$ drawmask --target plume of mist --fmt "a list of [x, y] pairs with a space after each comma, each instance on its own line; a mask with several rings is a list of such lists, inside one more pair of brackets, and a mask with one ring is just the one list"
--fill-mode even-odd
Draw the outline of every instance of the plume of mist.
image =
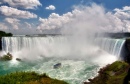
[[[40, 23], [37, 28], [39, 30], [43, 31], [45, 34], [46, 30], [55, 30], [60, 29], [62, 34], [81, 34], [93, 35], [93, 34], [90, 33], [97, 32], [99, 33], [104, 32], [102, 33], [106, 32], [110, 33], [111, 32], [128, 32], [129, 30], [129, 11], [129, 7], [123, 7], [123, 9], [117, 9], [117, 8], [112, 11], [108, 11], [106, 8], [101, 5], [98, 5], [94, 3], [90, 4], [92, 5], [85, 6], [81, 5], [77, 6], [74, 6], [72, 12], [68, 12], [62, 15], [61, 15], [54, 13], [50, 14], [50, 16], [49, 17], [45, 19], [43, 18], [39, 18]], [[59, 31], [54, 31], [54, 33], [59, 33]], [[126, 18], [123, 18], [124, 17]]]
[[[57, 40], [56, 37], [52, 38], [54, 39], [50, 41], [53, 43], [50, 43], [47, 41], [49, 43], [44, 43], [45, 39], [44, 41], [39, 40], [36, 40], [38, 45], [35, 45], [35, 47], [31, 48], [31, 50], [23, 48], [17, 55], [20, 57], [26, 58], [29, 59], [34, 60], [40, 56], [51, 57], [63, 58], [68, 59], [87, 60], [92, 60], [95, 62], [94, 60], [98, 59], [103, 60], [105, 62], [104, 60], [106, 59], [105, 55], [107, 55], [108, 59], [109, 57], [112, 58], [112, 56], [106, 53], [102, 53], [102, 50], [98, 47], [93, 44], [94, 39], [97, 38], [97, 33], [102, 33], [108, 31], [113, 30], [113, 27], [118, 24], [111, 24], [112, 17], [117, 18], [112, 15], [112, 14], [108, 12], [106, 14], [106, 12], [103, 6], [95, 5], [97, 4], [93, 4], [90, 6], [85, 7], [83, 6], [79, 6], [75, 7], [75, 11], [74, 9], [71, 13], [67, 13], [66, 15], [63, 15], [63, 17], [56, 14], [54, 14], [51, 16], [50, 16], [49, 20], [40, 18], [40, 21], [46, 23], [46, 25], [42, 24], [39, 26], [37, 27], [40, 29], [46, 26], [47, 26], [47, 28], [51, 29], [52, 26], [53, 30], [55, 27], [62, 27], [61, 29], [61, 33], [65, 35], [66, 35], [67, 41], [63, 41], [60, 39]], [[53, 26], [54, 24], [55, 23], [51, 24], [54, 20], [56, 25], [58, 20], [58, 25]], [[65, 17], [69, 17], [66, 22], [65, 20]], [[61, 20], [60, 21], [62, 21], [62, 23], [59, 22], [59, 20], [59, 19], [63, 19]], [[50, 40], [51, 39], [47, 39], [45, 40]], [[53, 17], [54, 16], [55, 16], [57, 17]], [[118, 20], [113, 20], [116, 21]], [[64, 22], [65, 21], [65, 24]], [[100, 59], [101, 58], [103, 59]]]
[[[113, 61], [114, 60], [116, 60], [116, 56], [114, 56], [110, 55], [102, 50], [97, 46], [96, 46], [92, 43], [91, 42], [93, 41], [89, 41], [90, 39], [83, 37], [77, 37], [77, 38], [74, 36], [57, 36], [55, 37], [21, 37], [23, 38], [18, 37], [6, 38], [5, 37], [6, 47], [5, 49], [8, 50], [5, 52], [9, 52], [14, 55], [13, 56], [14, 59], [19, 58], [23, 60], [24, 61], [30, 61], [35, 62], [39, 60], [41, 60], [45, 58], [51, 58], [51, 59], [55, 58], [61, 60], [79, 60], [90, 61], [103, 64], [105, 63], [105, 64]], [[11, 46], [7, 46], [11, 44], [11, 43], [15, 43], [10, 47]], [[19, 46], [21, 42], [25, 42], [20, 46]], [[113, 60], [106, 61], [109, 59], [113, 59]], [[98, 61], [96, 60], [100, 60], [101, 61]], [[106, 58], [107, 55], [107, 60]]]

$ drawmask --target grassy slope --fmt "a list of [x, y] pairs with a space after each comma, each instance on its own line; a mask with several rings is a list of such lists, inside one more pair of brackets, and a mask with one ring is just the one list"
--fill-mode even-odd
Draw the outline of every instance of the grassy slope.
[[123, 84], [124, 78], [126, 77], [129, 67], [129, 65], [125, 62], [119, 61], [117, 61], [111, 64], [112, 65], [107, 65], [107, 66], [101, 69], [100, 68], [99, 75], [93, 79], [89, 80], [92, 82], [88, 83], [84, 83], [87, 84]]
[[49, 77], [45, 74], [42, 74], [40, 75], [34, 72], [18, 72], [14, 73], [8, 74], [4, 76], [0, 76], [0, 84], [69, 84], [65, 82], [60, 80], [54, 79], [53, 79]]

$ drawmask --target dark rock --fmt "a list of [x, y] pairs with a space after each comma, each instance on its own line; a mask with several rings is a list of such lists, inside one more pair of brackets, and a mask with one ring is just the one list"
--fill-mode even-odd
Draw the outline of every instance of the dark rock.
[[93, 79], [89, 79], [87, 80], [91, 82], [92, 80]]
[[82, 84], [92, 84], [89, 82], [85, 82]]
[[92, 79], [87, 79], [90, 81], [88, 82], [84, 82], [84, 84], [128, 84], [128, 82], [130, 79], [130, 72], [129, 74], [130, 71], [129, 66], [130, 68], [129, 64], [123, 61], [117, 61], [104, 67], [100, 69], [101, 70], [97, 73], [99, 73], [96, 77]]
[[11, 53], [10, 55], [9, 51], [7, 54], [1, 57], [0, 56], [0, 60], [5, 61], [13, 60], [12, 59], [13, 57]]

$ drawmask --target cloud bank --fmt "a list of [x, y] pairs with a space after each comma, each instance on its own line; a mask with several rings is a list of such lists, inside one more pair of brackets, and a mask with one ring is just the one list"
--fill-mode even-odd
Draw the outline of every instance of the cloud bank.
[[37, 15], [29, 12], [29, 11], [18, 10], [18, 9], [6, 6], [1, 6], [0, 9], [0, 14], [4, 15], [5, 16], [16, 18], [21, 18], [28, 19], [33, 18], [37, 18]]
[[83, 32], [89, 31], [94, 32], [122, 32], [122, 31], [126, 32], [130, 31], [130, 7], [127, 6], [122, 8], [123, 9], [115, 9], [112, 11], [106, 11], [106, 10], [102, 5], [98, 5], [94, 3], [90, 6], [75, 6], [73, 11], [65, 14], [61, 15], [54, 13], [50, 14], [50, 16], [49, 17], [45, 19], [46, 18], [39, 18], [39, 20], [40, 24], [38, 25], [37, 29], [41, 30], [45, 31], [44, 30], [48, 29], [48, 30], [61, 28], [62, 32], [65, 31], [70, 33], [75, 32], [77, 31], [82, 33]]
[[19, 8], [29, 9], [33, 9], [38, 8], [36, 7], [43, 5], [38, 1], [40, 0], [1, 0], [0, 4], [1, 2], [1, 4], [4, 3], [8, 3], [10, 5], [8, 6]]
[[5, 30], [8, 29], [8, 28], [5, 23], [0, 23], [0, 28], [1, 30]]
[[[36, 20], [38, 16], [36, 14], [32, 13], [28, 10], [26, 9], [35, 9], [39, 6], [43, 6], [42, 5], [39, 1], [40, 0], [1, 0], [0, 3], [3, 6], [0, 6], [0, 14], [3, 18], [4, 17], [2, 21], [1, 23], [0, 21], [0, 29], [5, 31], [19, 34], [23, 34], [21, 33], [26, 34], [23, 32], [29, 33], [30, 33], [32, 26], [33, 28], [36, 26], [33, 23], [27, 22], [26, 21], [27, 18], [30, 22], [29, 18], [30, 19], [34, 19]], [[33, 29], [33, 34], [34, 32], [36, 29]], [[8, 6], [6, 5], [3, 4], [8, 4]], [[26, 31], [27, 29], [27, 32]]]
[[20, 22], [19, 24], [20, 20], [13, 18], [5, 18], [5, 22], [6, 22], [14, 29], [19, 29], [19, 28]]
[[[74, 6], [74, 9], [70, 12], [68, 12], [62, 15], [55, 13], [51, 13], [48, 18], [45, 18], [39, 17], [39, 20], [36, 24], [25, 22], [19, 21], [22, 19], [26, 19], [37, 18], [38, 16], [35, 14], [28, 11], [20, 10], [16, 8], [5, 6], [1, 6], [0, 9], [0, 14], [5, 16], [6, 17], [4, 21], [0, 23], [0, 27], [3, 29], [11, 28], [8, 25], [13, 25], [12, 26], [12, 28], [15, 29], [20, 29], [20, 27], [22, 27], [27, 26], [25, 27], [31, 30], [33, 27], [34, 32], [36, 32], [36, 30], [43, 31], [49, 31], [59, 33], [79, 33], [86, 32], [86, 31], [91, 33], [92, 32], [130, 32], [130, 6], [126, 6], [121, 9], [117, 8], [116, 8], [112, 11], [107, 11], [102, 5], [98, 5], [94, 3], [93, 3], [89, 6], [84, 6], [80, 5], [78, 6]], [[55, 10], [55, 6], [54, 8], [53, 5], [49, 5], [51, 6], [46, 7], [46, 9], [51, 10], [49, 9]], [[11, 19], [12, 17], [12, 24], [9, 19], [9, 18]], [[6, 1], [4, 0], [0, 2], [3, 3]], [[14, 0], [9, 0], [11, 1], [16, 1]], [[7, 25], [6, 25], [6, 23], [9, 24]], [[34, 7], [36, 6], [31, 6]], [[33, 26], [36, 25], [38, 26]], [[35, 0], [37, 1], [39, 0]], [[28, 0], [27, 2], [29, 2]], [[16, 2], [12, 2], [14, 3]], [[15, 24], [16, 23], [18, 24]]]

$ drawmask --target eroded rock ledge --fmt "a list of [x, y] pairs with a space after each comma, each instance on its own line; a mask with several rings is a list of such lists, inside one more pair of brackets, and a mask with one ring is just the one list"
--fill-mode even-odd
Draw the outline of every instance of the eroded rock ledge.
[[[9, 61], [13, 59], [12, 53], [11, 55], [9, 52], [7, 54], [0, 57], [0, 61]], [[17, 61], [23, 61], [19, 58], [16, 58]]]
[[84, 82], [84, 84], [129, 84], [128, 81], [129, 81], [128, 76], [129, 78], [128, 74], [129, 76], [128, 72], [129, 74], [128, 70], [129, 72], [130, 70], [129, 71], [130, 65], [129, 64], [123, 61], [117, 61], [113, 63], [108, 65], [107, 66], [100, 69], [98, 73], [99, 73], [98, 76], [92, 79], [87, 79], [90, 81], [88, 82]]

